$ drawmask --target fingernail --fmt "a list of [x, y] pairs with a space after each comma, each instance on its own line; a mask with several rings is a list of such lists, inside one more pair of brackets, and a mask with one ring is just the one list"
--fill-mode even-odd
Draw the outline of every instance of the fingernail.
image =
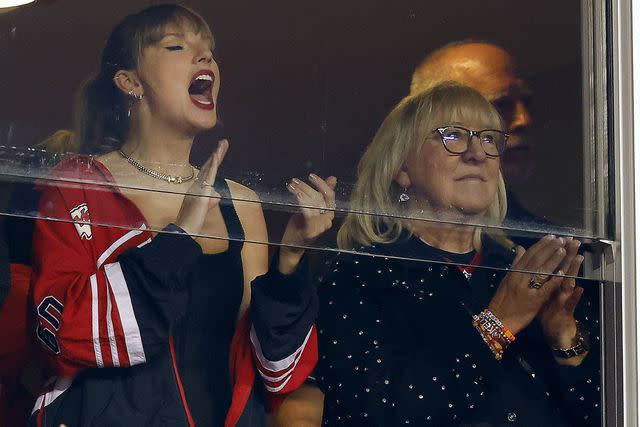
[[579, 263], [582, 263], [584, 260], [584, 256], [580, 255], [579, 254], [576, 258]]
[[563, 245], [565, 245], [566, 242], [564, 238], [561, 237], [558, 239], [560, 244]]
[[291, 181], [287, 182], [286, 186], [291, 188], [294, 189], [295, 189], [295, 183], [292, 179]]
[[319, 180], [320, 178], [316, 175], [314, 173], [310, 173], [309, 176], [311, 179], [315, 180]]
[[547, 235], [543, 237], [543, 240], [551, 240], [555, 238], [555, 236], [551, 234], [549, 235]]
[[557, 274], [558, 276], [562, 276], [566, 273], [562, 270], [558, 270]]
[[293, 178], [292, 181], [294, 183], [297, 185], [301, 183], [301, 181], [296, 178]]
[[572, 241], [573, 239], [573, 237], [571, 236], [567, 236], [564, 238], [568, 241]]

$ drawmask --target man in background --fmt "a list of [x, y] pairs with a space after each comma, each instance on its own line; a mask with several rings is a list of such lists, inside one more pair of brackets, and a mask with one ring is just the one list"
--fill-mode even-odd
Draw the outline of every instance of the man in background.
[[461, 41], [448, 44], [429, 54], [416, 68], [412, 78], [410, 92], [414, 94], [446, 81], [454, 81], [472, 88], [479, 92], [494, 105], [503, 118], [509, 135], [507, 148], [501, 157], [501, 167], [507, 188], [508, 207], [507, 220], [548, 226], [549, 222], [530, 213], [521, 205], [510, 188], [515, 184], [528, 180], [533, 176], [532, 146], [529, 136], [532, 124], [532, 118], [528, 108], [531, 93], [526, 83], [519, 75], [514, 58], [507, 51], [496, 45], [486, 42]]

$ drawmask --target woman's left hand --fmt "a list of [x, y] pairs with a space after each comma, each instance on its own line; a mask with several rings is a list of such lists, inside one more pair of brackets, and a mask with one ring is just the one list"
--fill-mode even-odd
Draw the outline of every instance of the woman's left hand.
[[324, 180], [314, 174], [310, 174], [309, 179], [313, 187], [297, 178], [293, 179], [287, 184], [287, 188], [295, 197], [301, 209], [290, 218], [282, 240], [283, 245], [280, 250], [279, 261], [279, 268], [282, 273], [288, 274], [294, 271], [304, 252], [303, 248], [309, 245], [322, 234], [331, 228], [335, 212], [335, 189], [337, 182], [336, 177], [331, 176]]
[[577, 332], [577, 328], [574, 313], [576, 307], [585, 289], [576, 286], [575, 278], [585, 257], [576, 254], [580, 243], [577, 241], [573, 241], [567, 245], [567, 253], [561, 270], [565, 272], [566, 277], [563, 278], [560, 286], [544, 307], [540, 311], [538, 317], [548, 342], [553, 348], [568, 348], [572, 346]]

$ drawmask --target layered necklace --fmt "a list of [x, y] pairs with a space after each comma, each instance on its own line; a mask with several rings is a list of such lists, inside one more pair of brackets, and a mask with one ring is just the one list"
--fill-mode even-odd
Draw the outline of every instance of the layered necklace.
[[197, 170], [194, 166], [190, 165], [192, 170], [190, 175], [186, 176], [175, 176], [158, 172], [145, 166], [121, 150], [119, 150], [120, 155], [129, 163], [141, 172], [154, 178], [162, 180], [167, 182], [171, 184], [181, 184], [190, 181], [195, 177]]

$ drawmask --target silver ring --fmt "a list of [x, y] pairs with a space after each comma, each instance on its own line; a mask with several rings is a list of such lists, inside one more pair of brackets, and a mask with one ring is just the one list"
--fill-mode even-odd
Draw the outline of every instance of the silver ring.
[[544, 283], [542, 283], [536, 280], [535, 277], [532, 277], [529, 282], [528, 286], [532, 289], [539, 289], [543, 287]]

